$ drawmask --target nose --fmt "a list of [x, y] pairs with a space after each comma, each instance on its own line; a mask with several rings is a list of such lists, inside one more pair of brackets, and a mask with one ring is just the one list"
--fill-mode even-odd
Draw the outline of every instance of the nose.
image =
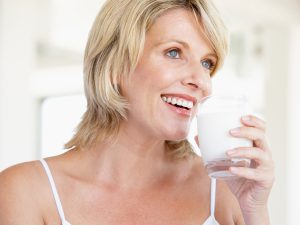
[[210, 95], [212, 91], [212, 86], [210, 74], [201, 64], [202, 63], [197, 62], [192, 65], [191, 64], [187, 70], [186, 69], [186, 74], [182, 80], [182, 84], [195, 91], [201, 91], [203, 96], [201, 97], [204, 97]]

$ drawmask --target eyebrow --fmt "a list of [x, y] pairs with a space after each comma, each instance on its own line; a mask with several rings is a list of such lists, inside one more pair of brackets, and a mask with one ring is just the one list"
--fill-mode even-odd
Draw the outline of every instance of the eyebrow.
[[214, 53], [209, 53], [204, 56], [206, 57], [212, 57], [216, 59], [217, 60], [218, 60], [218, 56]]
[[[184, 47], [189, 49], [191, 47], [188, 45], [189, 44], [185, 42], [180, 40], [174, 39], [167, 39], [169, 40], [164, 40], [156, 44], [155, 46], [157, 46], [168, 43], [169, 42], [175, 42], [180, 44], [184, 46]], [[215, 57], [213, 58], [218, 59], [217, 55], [215, 53], [211, 52], [207, 54], [206, 53], [205, 57]]]
[[186, 47], [187, 48], [189, 48], [189, 45], [185, 42], [180, 40], [174, 39], [167, 39], [169, 40], [164, 40], [160, 42], [155, 45], [156, 46], [168, 43], [169, 42], [175, 42], [180, 44]]

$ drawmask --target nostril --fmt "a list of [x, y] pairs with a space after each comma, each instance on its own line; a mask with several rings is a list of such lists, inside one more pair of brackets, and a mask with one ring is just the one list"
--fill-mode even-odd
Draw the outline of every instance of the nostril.
[[197, 84], [193, 83], [189, 83], [187, 84], [196, 88], [200, 88], [199, 87]]

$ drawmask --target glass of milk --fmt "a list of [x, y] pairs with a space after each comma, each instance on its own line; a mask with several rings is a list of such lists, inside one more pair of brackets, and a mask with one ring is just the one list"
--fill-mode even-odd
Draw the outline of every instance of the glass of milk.
[[200, 151], [208, 174], [211, 177], [222, 179], [230, 179], [236, 177], [228, 171], [229, 167], [235, 166], [238, 167], [250, 167], [250, 160], [241, 158], [239, 159], [229, 159], [226, 154], [227, 151], [237, 147], [252, 147], [252, 141], [244, 138], [237, 138], [230, 135], [229, 131], [234, 128], [242, 126], [241, 117], [252, 113], [252, 112], [245, 96], [223, 95], [211, 95], [201, 100], [198, 110], [197, 117], [197, 126]]

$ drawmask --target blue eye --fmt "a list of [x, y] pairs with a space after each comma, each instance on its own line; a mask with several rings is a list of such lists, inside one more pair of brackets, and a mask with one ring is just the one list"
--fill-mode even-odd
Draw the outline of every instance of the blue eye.
[[177, 49], [171, 49], [173, 50], [169, 50], [167, 53], [167, 57], [168, 56], [172, 58], [179, 58], [179, 50]]
[[206, 59], [208, 60], [203, 60], [201, 63], [203, 67], [209, 70], [213, 70], [215, 65], [212, 60]]

